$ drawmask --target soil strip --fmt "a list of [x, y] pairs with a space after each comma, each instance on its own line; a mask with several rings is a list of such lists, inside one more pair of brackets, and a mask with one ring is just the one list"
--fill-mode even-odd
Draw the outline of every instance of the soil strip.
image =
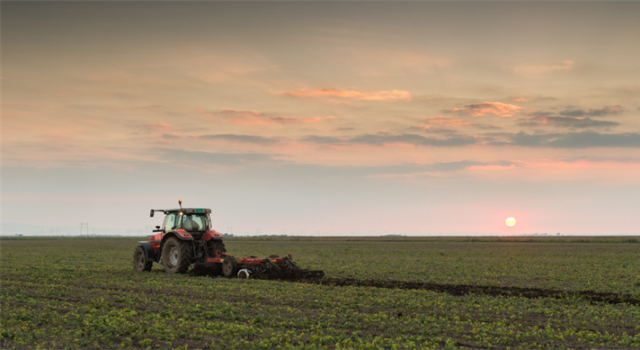
[[[583, 291], [568, 291], [538, 288], [516, 287], [509, 287], [457, 284], [442, 284], [430, 282], [385, 280], [322, 277], [324, 278], [302, 278], [293, 277], [289, 278], [272, 278], [277, 280], [341, 287], [353, 286], [362, 287], [371, 287], [391, 289], [416, 290], [425, 290], [445, 293], [456, 296], [475, 295], [480, 295], [514, 297], [521, 297], [533, 299], [539, 298], [572, 299], [611, 304], [618, 304], [625, 303], [633, 305], [640, 305], [640, 296], [607, 292]], [[194, 268], [189, 272], [189, 276], [207, 276], [214, 277], [218, 276], [210, 269], [202, 269]], [[258, 279], [273, 279], [266, 276]]]
[[509, 297], [514, 296], [534, 299], [535, 298], [553, 298], [558, 299], [571, 298], [594, 302], [613, 304], [628, 303], [626, 304], [640, 305], [640, 297], [635, 295], [589, 291], [569, 291], [535, 288], [490, 286], [455, 284], [442, 284], [426, 282], [383, 280], [375, 280], [344, 278], [324, 278], [312, 280], [297, 280], [294, 282], [299, 282], [331, 286], [347, 286], [370, 287], [394, 289], [415, 290], [426, 290], [450, 294], [455, 296], [474, 295], [505, 296]]

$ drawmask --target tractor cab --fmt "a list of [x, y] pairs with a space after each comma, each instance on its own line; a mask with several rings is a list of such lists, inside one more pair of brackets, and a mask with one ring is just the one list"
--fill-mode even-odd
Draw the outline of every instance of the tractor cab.
[[167, 233], [174, 230], [181, 229], [191, 233], [199, 233], [208, 231], [211, 227], [211, 210], [202, 208], [185, 208], [183, 209], [178, 209], [164, 210], [165, 216], [162, 227], [160, 231]]

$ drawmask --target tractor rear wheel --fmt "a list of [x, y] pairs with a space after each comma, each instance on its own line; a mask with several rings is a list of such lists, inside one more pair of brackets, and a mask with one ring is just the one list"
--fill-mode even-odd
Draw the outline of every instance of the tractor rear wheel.
[[224, 276], [228, 278], [232, 278], [236, 276], [239, 270], [239, 267], [237, 262], [234, 258], [230, 257], [226, 257], [223, 261], [222, 266], [222, 271]]
[[149, 271], [152, 269], [153, 261], [151, 260], [147, 260], [146, 254], [143, 247], [139, 245], [134, 251], [133, 260], [134, 269], [140, 272], [145, 271]]
[[207, 249], [210, 256], [211, 257], [216, 257], [215, 252], [215, 251], [219, 251], [221, 253], [226, 253], [226, 249], [224, 243], [220, 240], [214, 240], [212, 239], [207, 242]]
[[186, 273], [192, 260], [192, 250], [189, 242], [181, 241], [174, 237], [170, 237], [164, 244], [162, 251], [162, 263], [166, 272], [171, 273]]

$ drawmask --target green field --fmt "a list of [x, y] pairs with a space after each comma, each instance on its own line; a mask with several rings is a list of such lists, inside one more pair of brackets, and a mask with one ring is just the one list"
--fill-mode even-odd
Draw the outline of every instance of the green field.
[[[153, 349], [258, 348], [526, 348], [640, 348], [640, 304], [592, 302], [579, 297], [549, 298], [502, 297], [478, 294], [457, 296], [432, 291], [366, 287], [341, 287], [317, 284], [167, 275], [158, 264], [148, 273], [136, 273], [130, 265], [136, 238], [55, 238], [51, 239], [4, 239], [0, 240], [1, 258], [1, 325], [0, 344], [1, 348], [149, 348]], [[329, 278], [410, 281], [504, 287], [525, 287], [572, 291], [608, 292], [640, 297], [640, 243], [635, 239], [430, 239], [226, 239], [227, 251], [235, 255], [291, 254], [300, 265], [324, 270]]]

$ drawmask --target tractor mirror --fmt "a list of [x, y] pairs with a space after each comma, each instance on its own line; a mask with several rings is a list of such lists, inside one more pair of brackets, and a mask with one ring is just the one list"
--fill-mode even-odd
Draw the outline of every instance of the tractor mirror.
[[152, 208], [150, 212], [150, 217], [154, 217], [154, 211]]

